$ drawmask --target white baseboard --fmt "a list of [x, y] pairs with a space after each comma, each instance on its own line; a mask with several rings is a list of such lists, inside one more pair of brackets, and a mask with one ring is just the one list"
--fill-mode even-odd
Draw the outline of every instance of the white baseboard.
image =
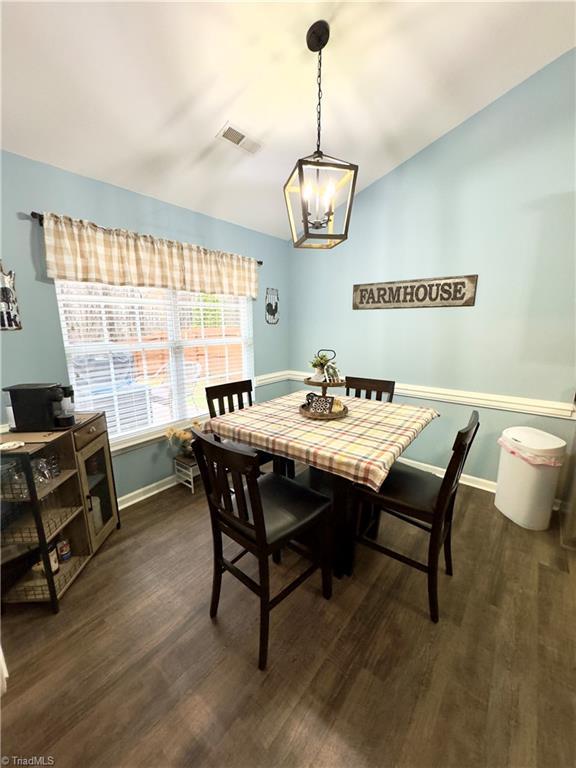
[[[174, 474], [159, 481], [136, 490], [118, 498], [119, 509], [122, 510], [176, 485], [178, 482], [176, 475]], [[496, 483], [482, 478], [463, 474], [461, 480], [463, 484], [493, 493], [496, 491]], [[440, 467], [401, 457], [397, 460], [421, 470], [430, 472], [440, 477], [444, 476], [444, 469]]]
[[120, 510], [124, 509], [178, 484], [175, 473], [161, 480], [126, 494], [118, 498], [118, 505]]
[[[462, 474], [460, 482], [465, 485], [494, 494], [496, 493], [497, 485], [496, 481], [491, 481], [487, 479], [466, 474]], [[443, 468], [402, 457], [396, 460], [421, 470], [429, 472], [439, 477], [443, 477], [445, 472]], [[565, 514], [568, 510], [568, 502], [556, 498], [553, 505], [553, 509]]]
[[[155, 483], [143, 487], [118, 498], [118, 504], [120, 511], [178, 484], [178, 480], [175, 473]], [[471, 475], [462, 474], [460, 483], [494, 494], [497, 486], [496, 482]], [[403, 457], [399, 457], [398, 461], [421, 470], [429, 472], [439, 477], [443, 477], [445, 472], [443, 468]], [[568, 503], [556, 498], [553, 508], [564, 513], [568, 511]]]
[[[496, 490], [496, 482], [484, 478], [478, 477], [472, 475], [462, 474], [460, 482], [466, 485], [495, 494]], [[444, 468], [439, 467], [403, 457], [399, 457], [398, 461], [421, 470], [429, 472], [439, 477], [443, 477], [445, 472]]]

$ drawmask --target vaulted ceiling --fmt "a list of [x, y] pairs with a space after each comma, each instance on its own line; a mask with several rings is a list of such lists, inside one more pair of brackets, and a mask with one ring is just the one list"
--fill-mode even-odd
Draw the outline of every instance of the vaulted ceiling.
[[[315, 149], [316, 57], [305, 48], [305, 30], [319, 17], [329, 20], [332, 36], [324, 54], [323, 150], [360, 165], [359, 188], [365, 187], [574, 46], [574, 4], [561, 2], [289, 3], [3, 3], [3, 147], [9, 151], [284, 238], [289, 236], [281, 188], [296, 159]], [[250, 154], [215, 136], [228, 120], [262, 145], [258, 153]]]

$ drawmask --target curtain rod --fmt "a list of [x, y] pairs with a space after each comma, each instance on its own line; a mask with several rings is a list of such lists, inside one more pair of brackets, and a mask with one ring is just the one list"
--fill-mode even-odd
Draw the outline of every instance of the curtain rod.
[[[35, 211], [32, 211], [30, 214], [31, 218], [34, 219], [38, 220], [39, 225], [43, 227], [44, 218], [43, 214]], [[259, 260], [257, 262], [258, 266], [259, 266], [263, 265], [263, 261]]]

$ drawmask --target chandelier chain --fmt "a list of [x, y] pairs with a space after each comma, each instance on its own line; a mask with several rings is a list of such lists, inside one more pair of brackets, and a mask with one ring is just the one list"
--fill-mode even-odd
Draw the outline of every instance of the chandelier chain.
[[317, 79], [318, 91], [317, 114], [317, 146], [316, 151], [320, 153], [321, 133], [321, 110], [322, 90], [321, 86], [322, 68], [322, 50], [319, 50], [318, 55], [318, 68]]

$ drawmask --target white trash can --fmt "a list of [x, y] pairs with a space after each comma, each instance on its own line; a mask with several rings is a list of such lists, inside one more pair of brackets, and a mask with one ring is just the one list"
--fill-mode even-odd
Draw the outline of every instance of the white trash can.
[[498, 442], [501, 448], [495, 505], [504, 515], [522, 527], [533, 530], [546, 530], [549, 525], [559, 475], [566, 449], [566, 442], [555, 436], [531, 427], [513, 427], [504, 430]]

